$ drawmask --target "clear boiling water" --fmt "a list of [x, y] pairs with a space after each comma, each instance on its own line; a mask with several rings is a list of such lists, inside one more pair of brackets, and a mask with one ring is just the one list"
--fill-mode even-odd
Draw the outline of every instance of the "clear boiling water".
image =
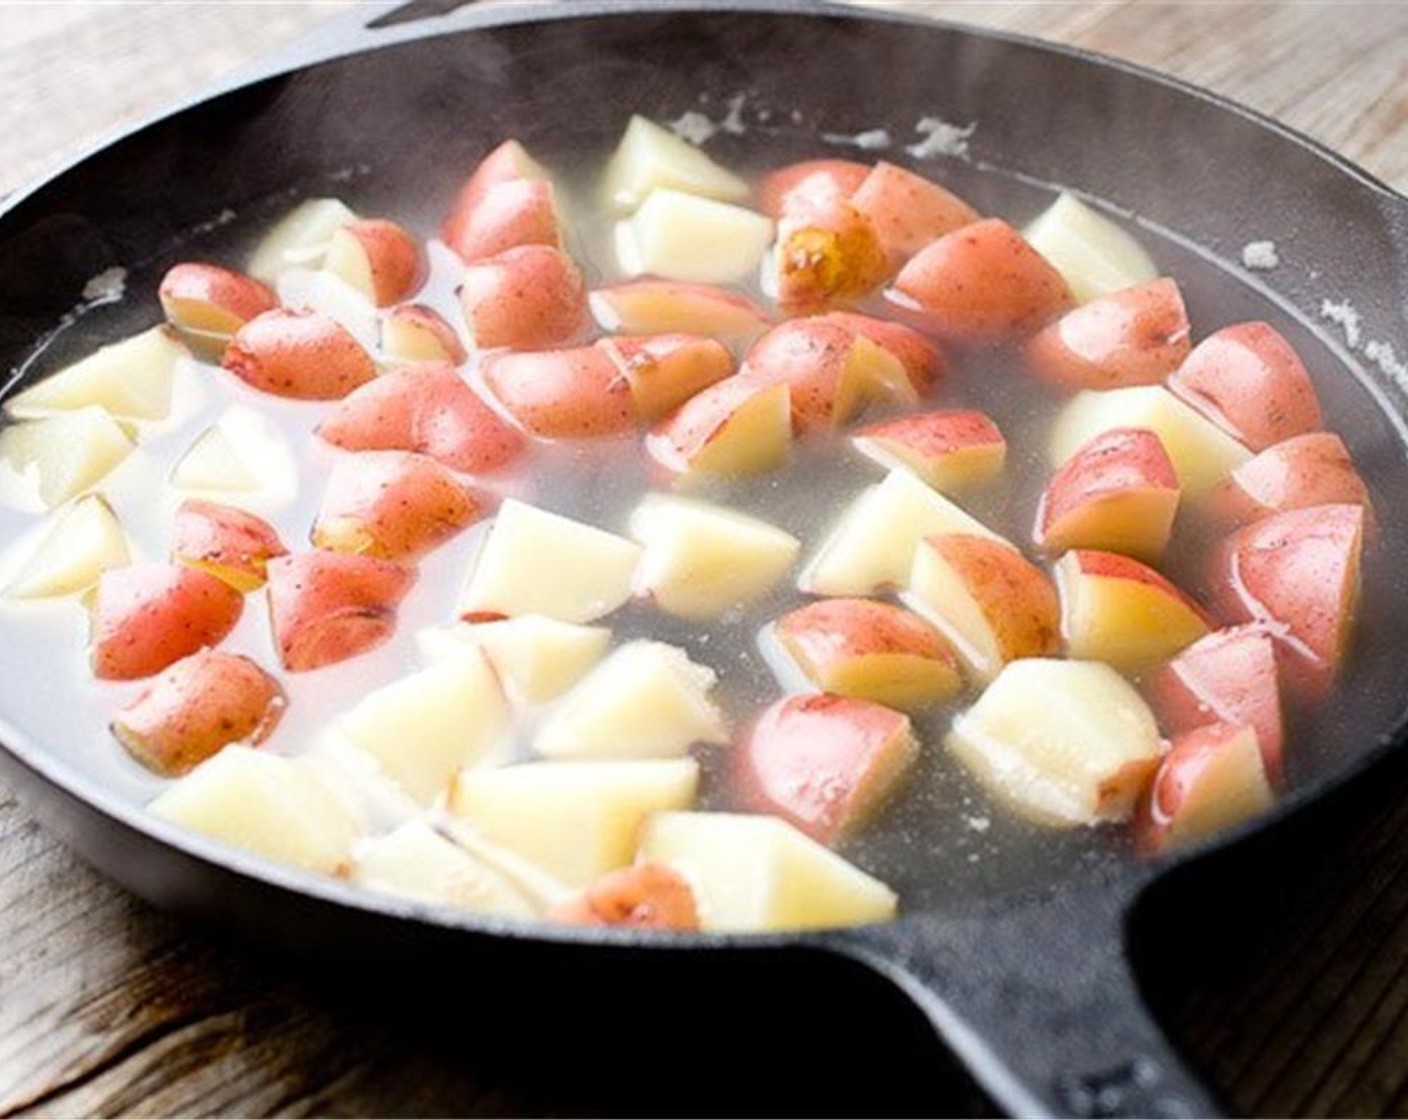
[[[906, 907], [1034, 888], [1129, 856], [1120, 828], [1046, 832], [995, 807], [942, 750], [941, 740], [956, 707], [974, 699], [971, 693], [916, 720], [921, 759], [892, 804], [843, 853], [897, 888]], [[143, 685], [93, 682], [86, 667], [86, 615], [77, 600], [0, 606], [0, 706], [14, 723], [125, 799], [143, 804], [164, 784], [131, 760], [106, 731], [110, 715]], [[144, 430], [140, 448], [100, 486], [122, 518], [138, 559], [164, 557], [171, 513], [182, 498], [164, 480], [181, 452], [231, 403], [260, 410], [278, 426], [296, 459], [300, 487], [296, 498], [280, 506], [257, 506], [294, 550], [303, 546], [336, 453], [310, 434], [330, 405], [284, 401], [256, 393], [213, 367], [192, 362], [181, 370], [173, 419]], [[1036, 501], [1046, 476], [1045, 435], [1058, 398], [1023, 373], [1016, 354], [997, 350], [956, 355], [952, 373], [925, 406], [982, 408], [995, 418], [1010, 443], [1007, 471], [998, 483], [958, 499], [991, 527], [1018, 542], [1028, 542]], [[291, 706], [268, 748], [296, 754], [364, 693], [416, 667], [415, 630], [452, 619], [454, 601], [487, 526], [481, 523], [424, 559], [392, 642], [367, 655], [317, 672], [281, 675]], [[1164, 272], [1181, 281], [1197, 338], [1234, 321], [1263, 318], [1285, 331], [1305, 356], [1325, 399], [1328, 426], [1340, 429], [1356, 453], [1397, 443], [1388, 422], [1344, 428], [1343, 418], [1377, 412], [1319, 337], [1225, 267], [1175, 241], [1135, 229]], [[633, 439], [538, 445], [512, 473], [478, 480], [486, 490], [518, 497], [615, 532], [624, 532], [631, 508], [659, 479]], [[681, 622], [636, 602], [606, 618], [618, 642], [644, 636], [680, 645], [719, 674], [718, 698], [737, 734], [781, 689], [757, 642], [760, 628], [803, 599], [787, 584], [769, 598], [708, 625]], [[802, 441], [786, 471], [745, 482], [707, 485], [690, 493], [744, 510], [798, 535], [809, 557], [846, 504], [882, 475], [837, 436]], [[132, 269], [125, 300], [93, 311], [53, 338], [28, 376], [43, 376], [99, 346], [157, 322], [156, 282], [176, 259], [210, 259], [237, 266], [267, 223], [294, 200], [270, 199], [263, 211], [206, 227], [176, 254]], [[982, 210], [1022, 224], [1052, 200], [1052, 190], [958, 162], [945, 162], [943, 179]], [[1295, 721], [1287, 750], [1291, 784], [1316, 776], [1334, 762], [1322, 743], [1359, 689], [1354, 670], [1341, 693], [1317, 718]], [[605, 223], [578, 191], [568, 206], [572, 249], [594, 284], [616, 278]], [[374, 175], [339, 191], [358, 211], [396, 216], [427, 237], [436, 225], [435, 206], [418, 194], [392, 206]], [[255, 594], [226, 646], [277, 669], [262, 595]], [[726, 748], [699, 751], [706, 772], [703, 805], [727, 807]], [[456, 320], [451, 259], [440, 254], [424, 300]], [[1169, 573], [1193, 586], [1198, 543], [1184, 524], [1170, 553]], [[823, 154], [809, 136], [769, 138], [767, 165]], [[12, 543], [33, 532], [35, 515], [0, 508], [0, 539]], [[1366, 602], [1373, 605], [1376, 586], [1402, 581], [1369, 552]], [[1368, 609], [1365, 630], [1392, 625]]]

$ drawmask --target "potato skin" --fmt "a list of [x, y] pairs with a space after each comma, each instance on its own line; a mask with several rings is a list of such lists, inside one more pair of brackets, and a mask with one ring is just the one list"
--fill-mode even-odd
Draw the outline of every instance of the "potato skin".
[[[388, 312], [386, 323], [394, 321], [412, 328], [420, 338], [413, 352], [392, 354], [388, 350], [388, 356], [407, 361], [445, 361], [457, 366], [467, 359], [467, 351], [453, 327], [434, 309], [419, 303], [405, 303]], [[382, 348], [388, 348], [385, 323], [383, 324]]]
[[575, 438], [618, 434], [632, 429], [638, 421], [630, 383], [604, 341], [591, 346], [564, 350], [504, 353], [490, 357], [481, 368], [482, 379], [492, 394], [528, 434], [546, 439]]
[[483, 260], [518, 246], [531, 245], [560, 246], [561, 240], [554, 189], [551, 183], [537, 179], [513, 179], [492, 184], [476, 195], [463, 210], [456, 210], [447, 221], [442, 234], [447, 245], [467, 263]]
[[776, 256], [776, 283], [778, 304], [790, 313], [807, 313], [854, 302], [882, 285], [890, 274], [889, 260], [873, 223], [848, 202], [840, 198], [793, 208], [779, 223]]
[[256, 389], [278, 396], [309, 400], [335, 400], [347, 396], [352, 390], [376, 378], [376, 367], [370, 355], [342, 326], [328, 316], [313, 311], [277, 309], [263, 313], [247, 323], [232, 337], [220, 364]]
[[586, 318], [586, 292], [582, 274], [570, 257], [552, 245], [522, 245], [473, 263], [464, 272], [459, 295], [461, 309], [477, 348], [545, 349], [568, 341], [581, 330]]
[[790, 389], [794, 429], [799, 432], [827, 429], [840, 419], [834, 413], [842, 372], [856, 336], [850, 329], [824, 317], [788, 320], [767, 332], [750, 349], [737, 376], [744, 382], [759, 385], [786, 383]]
[[841, 159], [820, 159], [798, 162], [768, 173], [760, 179], [757, 190], [760, 210], [775, 220], [796, 209], [808, 206], [824, 205], [834, 199], [847, 200], [871, 173], [871, 167], [860, 162]]
[[707, 387], [728, 377], [733, 371], [733, 359], [726, 347], [715, 339], [684, 333], [669, 333], [645, 336], [615, 336], [600, 343], [612, 354], [631, 385], [637, 417], [646, 421], [653, 421], [670, 412]]
[[962, 199], [926, 178], [882, 160], [870, 172], [849, 197], [851, 204], [872, 222], [886, 251], [896, 267], [938, 238], [979, 220], [981, 215]]
[[266, 285], [246, 275], [206, 262], [182, 262], [169, 269], [161, 282], [158, 295], [166, 316], [176, 327], [196, 331], [232, 334], [251, 319], [278, 306], [275, 293]]
[[230, 743], [259, 744], [273, 732], [286, 708], [287, 700], [279, 683], [248, 657], [206, 649], [175, 662], [153, 680], [149, 688], [133, 702], [117, 712], [111, 726], [112, 733], [136, 760], [163, 777], [180, 777]]
[[413, 573], [392, 562], [372, 557], [317, 550], [278, 558], [269, 563], [267, 591], [272, 631], [282, 664], [290, 671], [306, 671], [334, 664], [375, 648], [389, 638], [396, 624], [396, 608], [415, 582]]
[[818, 317], [821, 321], [838, 325], [858, 336], [864, 337], [892, 354], [904, 367], [916, 392], [923, 395], [933, 389], [944, 377], [948, 368], [948, 359], [940, 345], [913, 328], [897, 322], [855, 312], [835, 311]]
[[286, 554], [287, 550], [274, 528], [262, 519], [246, 511], [204, 500], [188, 499], [177, 509], [173, 521], [171, 559], [214, 575], [241, 592], [253, 591], [264, 583], [266, 564], [270, 558]]
[[1063, 276], [1014, 229], [1001, 219], [984, 219], [935, 240], [913, 257], [898, 274], [888, 295], [892, 302], [915, 313], [925, 325], [946, 339], [971, 343], [993, 342], [1030, 334], [1073, 307], [1076, 302]]
[[616, 926], [693, 931], [700, 929], [700, 920], [692, 889], [684, 878], [665, 864], [643, 863], [607, 873], [580, 894], [557, 905], [545, 915], [549, 921], [586, 926]]
[[95, 677], [104, 680], [128, 680], [150, 676], [200, 649], [218, 644], [233, 629], [243, 610], [243, 595], [212, 575], [180, 564], [146, 563], [105, 570], [100, 577], [92, 611], [91, 664]]
[[384, 219], [360, 219], [344, 226], [344, 232], [357, 240], [366, 256], [371, 276], [374, 302], [380, 307], [390, 306], [408, 297], [419, 287], [425, 277], [426, 265], [419, 243], [400, 224]]
[[1207, 495], [1206, 509], [1226, 526], [1244, 525], [1277, 512], [1328, 504], [1354, 504], [1371, 507], [1367, 486], [1355, 467], [1349, 451], [1339, 436], [1328, 432], [1309, 432], [1274, 445], [1233, 470], [1230, 476]]

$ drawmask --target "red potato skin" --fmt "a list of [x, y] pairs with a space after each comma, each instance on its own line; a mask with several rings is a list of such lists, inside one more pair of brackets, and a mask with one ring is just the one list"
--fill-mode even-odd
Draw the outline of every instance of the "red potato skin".
[[823, 318], [789, 320], [772, 329], [758, 340], [746, 355], [738, 376], [756, 385], [787, 383], [790, 389], [794, 430], [800, 433], [829, 429], [838, 419], [834, 413], [841, 377], [855, 337], [852, 330]]
[[[890, 792], [904, 772], [906, 759], [888, 775], [878, 774], [897, 739], [913, 741], [910, 721], [905, 715], [869, 701], [828, 694], [811, 694], [786, 697], [765, 710], [738, 751], [738, 783], [743, 801], [760, 811], [778, 814], [821, 843], [835, 843], [864, 819], [870, 809]], [[876, 787], [876, 776], [886, 779]]]
[[561, 241], [558, 215], [553, 184], [541, 179], [515, 179], [490, 185], [462, 212], [458, 210], [448, 219], [442, 232], [444, 243], [468, 264], [494, 256], [514, 247], [534, 244], [559, 247]]
[[1065, 280], [1014, 228], [999, 219], [983, 219], [937, 239], [914, 256], [900, 272], [886, 296], [894, 304], [917, 315], [923, 325], [946, 339], [970, 343], [985, 343], [1029, 335], [1072, 308], [1076, 302]]
[[873, 224], [844, 199], [833, 199], [825, 202], [796, 207], [780, 220], [776, 252], [776, 284], [778, 304], [790, 313], [808, 313], [854, 302], [881, 286], [890, 274], [889, 260]]
[[272, 631], [283, 667], [296, 673], [324, 667], [367, 652], [388, 640], [396, 625], [396, 608], [415, 582], [413, 573], [392, 562], [376, 558], [317, 550], [278, 558], [269, 563], [267, 590]]
[[1175, 468], [1162, 442], [1154, 432], [1143, 429], [1119, 428], [1102, 433], [1083, 446], [1052, 476], [1040, 499], [1033, 537], [1038, 547], [1052, 547], [1052, 537], [1059, 537], [1054, 546], [1059, 549], [1078, 547], [1080, 543], [1067, 539], [1060, 526], [1064, 519], [1093, 503], [1112, 498], [1132, 489], [1176, 491], [1180, 489]]
[[459, 294], [460, 305], [476, 348], [546, 349], [568, 341], [581, 330], [586, 318], [586, 291], [582, 274], [570, 257], [552, 245], [522, 245], [469, 265], [464, 274]]
[[218, 327], [224, 333], [234, 333], [245, 323], [259, 315], [276, 307], [278, 302], [274, 292], [266, 285], [248, 276], [213, 264], [202, 262], [183, 262], [174, 266], [165, 274], [159, 288], [159, 298], [166, 316], [175, 326], [200, 330], [212, 327], [198, 327], [183, 321], [180, 304], [185, 303], [205, 304], [227, 321]]
[[497, 354], [487, 359], [481, 367], [481, 376], [490, 393], [527, 433], [540, 438], [555, 439], [614, 435], [633, 429], [637, 420], [631, 385], [607, 346], [599, 343], [575, 349]]
[[738, 408], [767, 387], [756, 380], [735, 375], [717, 382], [696, 394], [653, 428], [645, 440], [646, 452], [658, 463], [671, 472], [680, 473], [687, 471], [693, 461]]
[[463, 223], [464, 216], [491, 187], [501, 183], [532, 178], [523, 173], [523, 164], [532, 158], [519, 141], [511, 139], [502, 143], [482, 160], [461, 187], [443, 225], [442, 238], [449, 245], [452, 241], [452, 232]]
[[1037, 333], [1026, 346], [1028, 366], [1042, 380], [1067, 388], [1101, 390], [1140, 385], [1162, 384], [1184, 361], [1191, 351], [1191, 327], [1177, 282], [1165, 277], [1091, 301], [1072, 310]]
[[111, 725], [112, 733], [136, 760], [163, 777], [179, 777], [229, 744], [240, 742], [256, 745], [272, 734], [288, 704], [283, 690], [273, 678], [248, 657], [204, 649], [169, 666], [135, 701], [118, 711]]
[[644, 863], [606, 873], [582, 893], [550, 909], [545, 916], [549, 921], [584, 926], [605, 926], [696, 931], [700, 928], [700, 918], [692, 889], [682, 876], [666, 865], [655, 863]]
[[864, 337], [889, 352], [903, 365], [916, 392], [923, 395], [932, 390], [946, 375], [948, 368], [947, 356], [939, 345], [912, 328], [896, 322], [854, 312], [839, 311], [820, 316], [822, 321], [840, 326], [858, 336]]
[[600, 345], [615, 357], [619, 367], [631, 384], [637, 415], [647, 421], [653, 421], [670, 412], [707, 387], [733, 374], [733, 359], [727, 348], [714, 339], [682, 332], [639, 337], [619, 336], [602, 341]]
[[397, 560], [410, 560], [450, 539], [483, 514], [482, 506], [447, 469], [428, 456], [402, 451], [367, 451], [341, 458], [334, 466], [312, 533], [312, 543], [319, 549]]
[[[590, 299], [614, 313], [615, 300], [628, 300], [634, 296], [669, 298], [690, 309], [685, 318], [654, 323], [652, 328], [665, 332], [695, 332], [733, 339], [766, 329], [770, 323], [768, 313], [758, 304], [744, 295], [713, 285], [645, 278], [625, 282], [595, 290]], [[598, 317], [604, 330], [631, 329], [621, 326], [599, 312]], [[707, 328], [701, 323], [712, 311], [717, 317], [717, 324]]]
[[1264, 628], [1255, 624], [1219, 630], [1197, 641], [1145, 678], [1142, 688], [1165, 736], [1177, 737], [1213, 722], [1254, 727], [1267, 773], [1274, 786], [1281, 781], [1284, 733], [1275, 644]]
[[388, 316], [411, 324], [424, 332], [438, 344], [440, 353], [435, 360], [444, 360], [458, 366], [467, 360], [467, 352], [458, 334], [448, 322], [433, 309], [423, 304], [411, 303], [393, 309]]
[[1334, 683], [1350, 636], [1358, 595], [1360, 558], [1366, 515], [1362, 506], [1341, 504], [1310, 507], [1272, 515], [1236, 531], [1212, 551], [1209, 580], [1214, 600], [1230, 622], [1262, 622], [1276, 640], [1279, 666], [1292, 693], [1313, 703], [1322, 700]]
[[1006, 447], [1006, 442], [996, 424], [983, 412], [976, 410], [946, 410], [940, 411], [908, 414], [866, 426], [856, 431], [856, 438], [866, 437], [902, 445], [927, 459], [938, 459], [955, 452], [975, 447]]
[[1321, 427], [1322, 415], [1318, 399], [1305, 367], [1287, 340], [1266, 322], [1248, 322], [1221, 329], [1201, 342], [1169, 379], [1170, 389], [1255, 452]]
[[357, 240], [366, 256], [371, 274], [374, 302], [379, 307], [387, 307], [408, 297], [422, 284], [426, 273], [426, 263], [419, 242], [399, 224], [385, 219], [359, 219], [343, 227], [344, 232]]
[[1130, 827], [1136, 850], [1144, 856], [1156, 856], [1167, 846], [1172, 822], [1201, 780], [1208, 765], [1226, 745], [1245, 731], [1247, 727], [1224, 723], [1217, 723], [1194, 729], [1175, 738], [1159, 765], [1147, 793], [1140, 801]]
[[342, 326], [329, 317], [312, 311], [276, 309], [262, 314], [249, 321], [233, 336], [222, 357], [222, 366], [255, 389], [281, 397], [310, 400], [337, 400], [376, 377], [375, 362], [363, 347]]
[[151, 676], [183, 658], [222, 641], [236, 625], [243, 608], [243, 595], [212, 575], [185, 566], [165, 563], [144, 563], [106, 570], [100, 577], [92, 613], [90, 660], [94, 676], [102, 680], [130, 680]]
[[868, 599], [838, 598], [820, 600], [790, 612], [777, 621], [777, 635], [804, 666], [813, 666], [819, 674], [829, 666], [862, 657], [887, 654], [902, 654], [944, 663], [957, 669], [957, 658], [948, 643], [938, 631], [914, 613], [893, 605]]
[[975, 600], [984, 606], [1004, 660], [1055, 655], [1062, 649], [1060, 600], [1055, 586], [1047, 574], [1006, 543], [968, 534], [942, 534], [926, 538], [925, 545], [966, 578], [967, 585]]
[[504, 420], [460, 377], [454, 367], [445, 362], [425, 362], [399, 368], [352, 392], [316, 430], [320, 439], [349, 451], [402, 450], [428, 455], [451, 469], [466, 473], [488, 473], [502, 468], [517, 459], [524, 449], [524, 437]]
[[836, 159], [822, 159], [795, 163], [764, 175], [759, 182], [757, 189], [759, 208], [775, 221], [795, 209], [826, 205], [832, 201], [849, 199], [871, 173], [871, 166], [855, 161]]
[[1311, 432], [1271, 446], [1237, 468], [1207, 496], [1205, 508], [1213, 518], [1229, 528], [1246, 524], [1275, 513], [1318, 505], [1353, 504], [1370, 508], [1368, 490], [1340, 436], [1327, 432]]
[[272, 558], [286, 554], [287, 550], [273, 526], [247, 511], [203, 500], [188, 499], [178, 508], [173, 519], [171, 557], [173, 562], [191, 566], [217, 576], [240, 592], [255, 590], [264, 583], [267, 563]]
[[964, 226], [980, 220], [981, 215], [963, 200], [932, 181], [888, 162], [880, 161], [850, 196], [850, 203], [872, 222], [895, 268], [933, 241]]

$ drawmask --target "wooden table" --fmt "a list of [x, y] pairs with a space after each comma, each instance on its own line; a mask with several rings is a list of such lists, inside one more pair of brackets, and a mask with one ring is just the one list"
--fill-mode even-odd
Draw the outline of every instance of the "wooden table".
[[[643, 1112], [724, 1106], [719, 1095], [649, 1096], [631, 1065], [632, 1041], [605, 1070], [549, 1052], [526, 1062], [475, 1021], [475, 1008], [446, 1009], [433, 993], [368, 996], [354, 984], [302, 977], [286, 962], [268, 960], [152, 911], [78, 864], [0, 788], [0, 1115], [348, 1114], [357, 1115]], [[1348, 812], [1360, 820], [1290, 848], [1285, 873], [1224, 892], [1214, 914], [1200, 910], [1209, 895], [1170, 890], [1151, 920], [1166, 930], [1186, 927], [1146, 961], [1169, 1029], [1239, 1111], [1267, 1115], [1385, 1115], [1408, 1108], [1408, 799], [1402, 766], [1355, 799]], [[891, 6], [1048, 37], [1145, 63], [1231, 95], [1321, 139], [1402, 190], [1408, 190], [1408, 4], [982, 3], [900, 0]], [[11, 189], [111, 129], [270, 49], [346, 5], [338, 3], [0, 6], [0, 191]], [[854, 995], [868, 1013], [897, 1020], [879, 1102], [931, 1111], [974, 1107], [929, 1050], [922, 1025], [873, 986]], [[685, 1071], [697, 1051], [710, 1080], [747, 1065], [716, 1032], [683, 1029]], [[737, 1110], [776, 1109], [781, 1099], [737, 1096]], [[656, 1022], [679, 1017], [664, 995]], [[816, 1107], [816, 1095], [800, 1094], [798, 1107]]]

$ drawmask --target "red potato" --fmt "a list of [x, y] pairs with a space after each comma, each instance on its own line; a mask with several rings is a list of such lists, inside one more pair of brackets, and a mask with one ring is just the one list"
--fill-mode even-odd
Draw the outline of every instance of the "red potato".
[[891, 261], [897, 267], [936, 239], [979, 220], [981, 215], [964, 201], [942, 187], [919, 175], [882, 160], [871, 171], [850, 196], [850, 203], [872, 222]]
[[1276, 640], [1279, 663], [1295, 693], [1313, 702], [1322, 699], [1335, 680], [1344, 658], [1356, 615], [1360, 586], [1360, 563], [1366, 511], [1359, 505], [1338, 504], [1309, 507], [1272, 515], [1234, 532], [1213, 553], [1210, 580], [1216, 600], [1233, 622], [1265, 622]]
[[413, 573], [392, 562], [373, 557], [321, 551], [279, 557], [269, 563], [267, 590], [272, 631], [282, 665], [290, 671], [309, 671], [339, 662], [368, 651], [388, 641], [395, 627], [397, 606], [415, 582]]
[[1060, 610], [1056, 590], [1047, 575], [1005, 542], [975, 535], [950, 533], [931, 536], [921, 542], [915, 552], [909, 580], [909, 600], [938, 625], [979, 677], [990, 679], [1010, 660], [1056, 654], [1060, 649]]
[[637, 421], [631, 386], [608, 347], [600, 343], [575, 349], [535, 352], [503, 353], [489, 357], [481, 367], [481, 376], [490, 393], [526, 432], [537, 437], [552, 439], [612, 435], [632, 429]]
[[775, 255], [776, 294], [779, 305], [793, 313], [818, 311], [834, 304], [848, 305], [878, 288], [890, 274], [889, 262], [874, 225], [845, 200], [838, 199], [794, 209], [780, 220]]
[[380, 345], [383, 352], [392, 361], [404, 363], [424, 361], [443, 361], [457, 366], [467, 359], [467, 352], [456, 331], [438, 312], [423, 304], [405, 304], [391, 310], [380, 322]]
[[921, 709], [955, 694], [963, 686], [956, 655], [940, 633], [912, 612], [871, 599], [824, 599], [786, 614], [776, 623], [776, 638], [810, 680], [824, 692], [866, 700], [907, 711]]
[[276, 309], [259, 315], [241, 327], [228, 344], [221, 365], [253, 387], [274, 395], [298, 399], [331, 400], [343, 398], [355, 388], [375, 379], [377, 370], [372, 358], [348, 331], [330, 317], [313, 311]]
[[1032, 333], [1076, 305], [1066, 280], [1014, 228], [999, 219], [984, 219], [931, 242], [903, 267], [886, 296], [891, 302], [919, 315], [923, 323], [945, 338], [966, 342], [989, 342]]
[[1052, 553], [1081, 548], [1125, 553], [1147, 560], [1158, 560], [1170, 539], [1180, 497], [1180, 487], [1174, 466], [1158, 435], [1146, 429], [1118, 428], [1102, 433], [1083, 446], [1050, 479], [1039, 503], [1034, 536], [1037, 546]]
[[947, 371], [947, 357], [938, 345], [915, 330], [899, 323], [853, 312], [837, 311], [821, 316], [820, 320], [841, 326], [858, 336], [866, 338], [892, 354], [904, 367], [916, 392], [922, 395], [931, 390]]
[[447, 362], [426, 362], [397, 369], [352, 392], [316, 430], [323, 440], [349, 451], [396, 450], [413, 451], [428, 455], [451, 469], [467, 473], [491, 473], [516, 459], [524, 449], [524, 437], [484, 402]]
[[366, 451], [341, 458], [334, 466], [312, 532], [312, 542], [317, 549], [397, 560], [413, 558], [447, 541], [483, 514], [481, 505], [451, 473], [431, 457], [404, 451]]
[[1064, 387], [1102, 390], [1137, 385], [1162, 384], [1183, 362], [1191, 351], [1191, 329], [1178, 283], [1165, 277], [1084, 303], [1037, 333], [1026, 346], [1028, 365], [1041, 379]]
[[738, 376], [758, 384], [785, 384], [789, 386], [794, 427], [799, 433], [836, 427], [850, 420], [872, 397], [883, 396], [911, 403], [917, 398], [903, 365], [893, 355], [848, 328], [822, 317], [789, 320], [768, 331], [748, 352]]
[[551, 245], [534, 244], [519, 246], [471, 264], [464, 273], [459, 293], [460, 305], [473, 342], [479, 348], [545, 349], [569, 341], [583, 326], [586, 315], [586, 294], [582, 274], [570, 257]]
[[1283, 720], [1275, 644], [1262, 626], [1254, 624], [1215, 631], [1186, 648], [1178, 656], [1146, 677], [1142, 686], [1163, 732], [1169, 736], [1179, 736], [1213, 722], [1254, 727], [1267, 773], [1272, 783], [1279, 783], [1282, 772]]
[[90, 663], [95, 677], [105, 680], [127, 680], [150, 676], [205, 647], [216, 645], [233, 629], [242, 612], [243, 595], [213, 576], [179, 564], [145, 563], [105, 570], [99, 578], [91, 609]]
[[1177, 737], [1159, 767], [1149, 791], [1131, 825], [1137, 849], [1150, 855], [1203, 838], [1263, 813], [1274, 804], [1274, 793], [1263, 764], [1263, 754], [1253, 727], [1214, 723]]
[[852, 439], [852, 445], [863, 454], [886, 467], [906, 466], [935, 489], [945, 493], [991, 480], [1002, 472], [1006, 455], [1006, 442], [996, 425], [986, 414], [975, 410], [953, 410], [910, 414], [861, 428]]
[[544, 180], [519, 179], [497, 183], [486, 188], [464, 212], [456, 211], [447, 222], [442, 234], [447, 246], [468, 263], [494, 256], [514, 247], [533, 244], [560, 247], [562, 239], [553, 184]]
[[782, 466], [791, 451], [792, 415], [789, 386], [762, 384], [735, 375], [712, 385], [698, 393], [658, 425], [646, 439], [646, 450], [657, 463], [674, 473], [734, 478], [764, 473]]
[[616, 337], [602, 341], [600, 345], [616, 359], [619, 369], [629, 382], [638, 418], [653, 421], [670, 412], [707, 387], [728, 377], [733, 371], [733, 360], [728, 350], [716, 340], [687, 334], [675, 333], [643, 337]]
[[111, 725], [112, 733], [138, 762], [164, 777], [178, 777], [231, 743], [259, 744], [271, 734], [281, 718], [288, 702], [278, 682], [247, 657], [206, 649], [173, 663], [134, 701], [117, 712]]
[[765, 710], [738, 751], [739, 783], [743, 799], [760, 811], [775, 813], [823, 843], [835, 843], [872, 816], [894, 790], [918, 752], [908, 716], [865, 700], [824, 694], [789, 696]]
[[1169, 379], [1169, 389], [1255, 452], [1321, 427], [1322, 415], [1318, 399], [1305, 367], [1291, 345], [1277, 330], [1263, 322], [1248, 322], [1221, 329], [1201, 342]]
[[768, 314], [758, 304], [743, 295], [712, 285], [653, 279], [639, 279], [596, 290], [589, 295], [589, 304], [598, 324], [606, 331], [639, 334], [678, 332], [703, 335], [729, 341], [749, 338], [765, 330], [769, 324]]
[[324, 267], [367, 295], [377, 307], [387, 307], [409, 297], [425, 279], [426, 263], [419, 242], [397, 223], [383, 219], [360, 219], [347, 223], [333, 234]]
[[1274, 445], [1232, 470], [1231, 475], [1207, 495], [1206, 510], [1224, 525], [1244, 525], [1275, 513], [1318, 505], [1355, 504], [1370, 510], [1368, 490], [1340, 436], [1326, 432], [1310, 432]]
[[1069, 656], [1081, 660], [1101, 661], [1122, 672], [1135, 673], [1168, 659], [1210, 632], [1210, 620], [1198, 603], [1161, 574], [1127, 555], [1079, 548], [1064, 555], [1055, 568], [1061, 603], [1061, 621]]
[[227, 336], [233, 334], [251, 319], [277, 306], [277, 298], [270, 288], [246, 275], [204, 262], [182, 262], [167, 271], [159, 287], [159, 298], [166, 318], [177, 328], [198, 333]]
[[607, 873], [583, 892], [549, 909], [545, 916], [548, 921], [585, 926], [613, 926], [694, 931], [700, 929], [700, 919], [694, 893], [688, 882], [677, 872], [661, 863], [642, 863]]
[[821, 159], [795, 163], [764, 175], [759, 182], [757, 190], [760, 209], [775, 220], [798, 208], [823, 206], [835, 200], [847, 200], [870, 175], [872, 168], [860, 162], [838, 159]]
[[466, 217], [490, 187], [508, 181], [546, 179], [546, 174], [519, 141], [510, 139], [502, 143], [484, 158], [457, 192], [456, 199], [442, 227], [442, 240], [448, 245], [452, 245], [457, 232], [463, 225]]
[[179, 506], [173, 518], [171, 560], [215, 576], [241, 593], [247, 593], [264, 585], [268, 560], [288, 553], [275, 528], [262, 519], [243, 510], [198, 499], [188, 499]]

